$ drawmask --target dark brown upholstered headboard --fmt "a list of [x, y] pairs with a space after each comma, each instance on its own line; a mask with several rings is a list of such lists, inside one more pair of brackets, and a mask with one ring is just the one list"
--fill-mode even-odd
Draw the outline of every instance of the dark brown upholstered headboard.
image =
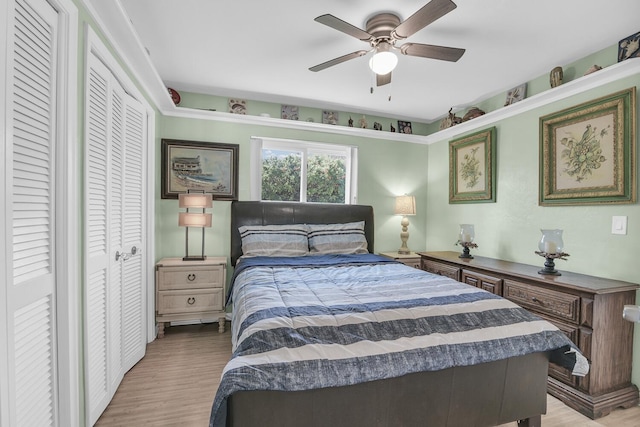
[[243, 225], [297, 224], [322, 224], [351, 222], [365, 220], [365, 236], [367, 240], [369, 252], [374, 253], [374, 230], [373, 207], [364, 205], [349, 205], [285, 202], [234, 201], [231, 206], [231, 262], [234, 267], [237, 260], [242, 254], [242, 247], [240, 235], [238, 228]]

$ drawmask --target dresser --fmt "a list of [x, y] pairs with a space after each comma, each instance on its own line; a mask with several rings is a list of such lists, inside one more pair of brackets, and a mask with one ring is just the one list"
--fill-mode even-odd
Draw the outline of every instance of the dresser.
[[543, 263], [542, 257], [539, 267], [477, 256], [472, 259], [461, 259], [458, 252], [420, 252], [422, 269], [437, 274], [447, 276], [505, 297], [557, 326], [577, 345], [590, 362], [590, 373], [584, 378], [574, 376], [567, 370], [551, 363], [549, 369], [548, 392], [579, 412], [593, 419], [607, 415], [613, 408], [637, 406], [639, 402], [638, 388], [631, 383], [633, 332], [633, 323], [625, 321], [622, 316], [624, 304], [635, 304], [637, 284], [562, 271], [563, 261], [556, 262], [556, 267], [561, 272], [561, 276], [538, 275]]
[[163, 258], [156, 265], [156, 320], [158, 324], [158, 338], [164, 338], [165, 327], [169, 327], [171, 322], [182, 321], [219, 321], [219, 333], [225, 332], [225, 314], [224, 305], [227, 257], [208, 257], [203, 261], [184, 261], [180, 258]]
[[379, 253], [379, 255], [396, 260], [414, 268], [421, 268], [421, 256], [414, 252], [410, 252], [409, 254], [401, 254], [396, 251], [394, 252], [385, 252]]

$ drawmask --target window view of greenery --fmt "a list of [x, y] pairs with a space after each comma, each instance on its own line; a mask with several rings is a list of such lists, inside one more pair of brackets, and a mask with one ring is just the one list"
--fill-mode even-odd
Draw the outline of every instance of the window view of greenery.
[[275, 150], [263, 150], [262, 191], [262, 200], [281, 201], [300, 201], [301, 173], [302, 157], [301, 153]]
[[[262, 191], [262, 200], [285, 201], [301, 201], [301, 193], [306, 190], [301, 188], [303, 166], [301, 153], [289, 151], [271, 150], [263, 150]], [[346, 164], [344, 156], [321, 154], [309, 154], [306, 171], [307, 176], [306, 201], [311, 202], [334, 203], [345, 203]]]

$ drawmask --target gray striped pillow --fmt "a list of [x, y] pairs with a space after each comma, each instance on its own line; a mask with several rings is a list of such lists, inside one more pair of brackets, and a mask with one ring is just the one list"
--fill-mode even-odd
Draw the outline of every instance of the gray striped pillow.
[[254, 256], [303, 256], [309, 253], [307, 234], [307, 227], [303, 224], [287, 224], [285, 225], [245, 226], [238, 227], [242, 242], [242, 248], [243, 256], [251, 257]]
[[364, 231], [364, 221], [339, 224], [312, 224], [308, 225], [308, 236], [310, 251], [311, 254], [357, 254], [368, 253], [366, 237]]

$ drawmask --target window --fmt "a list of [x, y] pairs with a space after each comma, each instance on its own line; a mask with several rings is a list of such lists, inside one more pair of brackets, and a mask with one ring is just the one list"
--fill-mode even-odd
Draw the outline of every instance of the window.
[[251, 200], [312, 202], [327, 203], [356, 203], [357, 147], [330, 144], [312, 143], [304, 141], [286, 140], [254, 137], [251, 141]]

